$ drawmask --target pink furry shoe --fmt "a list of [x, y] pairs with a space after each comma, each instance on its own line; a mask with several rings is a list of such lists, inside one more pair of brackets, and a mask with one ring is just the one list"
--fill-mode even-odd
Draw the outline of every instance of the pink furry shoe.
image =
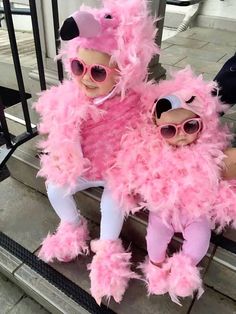
[[39, 258], [46, 262], [51, 262], [55, 260], [62, 262], [68, 262], [72, 260], [81, 254], [89, 254], [89, 249], [86, 242], [89, 238], [88, 230], [87, 226], [87, 222], [83, 217], [77, 225], [71, 223], [65, 222], [61, 222], [58, 227], [56, 233], [51, 235], [50, 234], [44, 239], [42, 243], [42, 247], [38, 255]]
[[198, 299], [203, 294], [204, 290], [202, 286], [202, 281], [199, 269], [192, 263], [192, 259], [181, 252], [175, 254], [169, 258], [168, 263], [171, 268], [169, 279], [169, 293], [172, 301], [180, 305], [182, 304], [178, 301], [178, 297], [182, 297], [193, 296], [194, 291], [198, 292]]
[[141, 264], [140, 268], [141, 268], [145, 276], [147, 284], [148, 295], [153, 294], [158, 295], [162, 295], [168, 292], [168, 282], [169, 268], [164, 263], [162, 267], [159, 267], [152, 264], [148, 258], [147, 258], [143, 264]]
[[116, 240], [97, 240], [91, 241], [91, 250], [96, 253], [93, 258], [91, 264], [88, 265], [88, 269], [92, 271], [90, 272], [91, 286], [91, 295], [95, 298], [96, 302], [100, 305], [103, 296], [109, 300], [112, 296], [118, 304], [122, 299], [124, 293], [128, 285], [129, 279], [134, 278], [140, 278], [137, 274], [131, 271], [130, 266], [131, 253], [125, 252], [120, 239]]

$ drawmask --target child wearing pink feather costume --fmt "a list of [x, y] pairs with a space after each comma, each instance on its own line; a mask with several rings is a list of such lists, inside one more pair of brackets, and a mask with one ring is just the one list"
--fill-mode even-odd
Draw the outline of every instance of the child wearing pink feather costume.
[[65, 262], [72, 260], [81, 254], [89, 254], [88, 243], [89, 238], [86, 220], [81, 217], [73, 198], [74, 193], [91, 187], [104, 186], [101, 202], [101, 222], [100, 239], [91, 242], [91, 249], [95, 254], [90, 265], [91, 292], [99, 305], [103, 297], [112, 298], [120, 302], [130, 279], [139, 277], [130, 269], [131, 254], [125, 251], [119, 238], [124, 216], [118, 204], [113, 198], [109, 189], [106, 184], [106, 172], [112, 165], [115, 157], [120, 148], [120, 141], [127, 128], [132, 127], [136, 122], [142, 111], [141, 94], [144, 88], [143, 82], [147, 77], [147, 70], [150, 60], [158, 51], [154, 41], [156, 30], [145, 0], [102, 0], [103, 8], [95, 9], [83, 6], [65, 21], [60, 31], [61, 38], [66, 41], [60, 55], [63, 59], [65, 68], [73, 80], [67, 80], [57, 87], [53, 87], [41, 96], [35, 106], [41, 117], [39, 128], [40, 133], [48, 136], [41, 142], [42, 154], [40, 175], [46, 178], [47, 191], [50, 202], [61, 221], [55, 234], [49, 234], [43, 242], [39, 257], [48, 263], [57, 260]]
[[[187, 68], [175, 74], [172, 80], [162, 82], [150, 90], [150, 95], [145, 98], [150, 105], [156, 97], [152, 110], [149, 114], [149, 119], [145, 114], [141, 124], [124, 137], [122, 145], [123, 149], [119, 152], [116, 164], [110, 172], [110, 187], [114, 194], [114, 198], [120, 201], [121, 208], [126, 210], [126, 214], [136, 211], [145, 206], [149, 211], [149, 218], [147, 232], [147, 245], [148, 257], [141, 267], [147, 281], [148, 293], [157, 295], [164, 294], [168, 292], [174, 302], [180, 304], [178, 298], [193, 295], [194, 290], [198, 292], [198, 298], [203, 292], [202, 282], [199, 270], [196, 266], [207, 253], [210, 241], [211, 229], [216, 227], [220, 230], [231, 223], [236, 227], [236, 200], [235, 181], [223, 181], [221, 177], [225, 156], [224, 151], [229, 144], [230, 136], [227, 128], [220, 125], [218, 113], [222, 110], [223, 105], [217, 98], [210, 95], [215, 83], [207, 83], [203, 81], [201, 76], [197, 77]], [[181, 251], [170, 257], [167, 256], [167, 247], [175, 232], [181, 232], [184, 239]], [[140, 207], [136, 206], [139, 199]]]

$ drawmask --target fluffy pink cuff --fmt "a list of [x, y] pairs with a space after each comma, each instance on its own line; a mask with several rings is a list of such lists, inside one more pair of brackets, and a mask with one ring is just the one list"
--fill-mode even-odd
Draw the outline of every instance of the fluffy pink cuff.
[[187, 256], [181, 252], [175, 254], [171, 257], [169, 259], [167, 263], [170, 267], [169, 284], [169, 294], [173, 302], [178, 303], [181, 307], [181, 304], [178, 297], [182, 297], [193, 296], [193, 292], [198, 292], [198, 299], [203, 294], [204, 290], [202, 286], [202, 280], [200, 276], [200, 272], [198, 268], [193, 264], [191, 259]]
[[124, 293], [128, 285], [129, 279], [134, 278], [139, 278], [139, 276], [130, 270], [131, 264], [130, 260], [131, 258], [131, 253], [125, 252], [120, 239], [116, 240], [95, 240], [91, 242], [91, 250], [96, 253], [93, 258], [92, 263], [87, 267], [90, 271], [91, 287], [91, 295], [95, 298], [96, 302], [100, 305], [103, 296], [109, 300], [112, 296], [118, 304], [122, 299]]
[[78, 224], [74, 224], [66, 222], [61, 222], [58, 227], [56, 233], [51, 235], [49, 233], [42, 243], [42, 247], [38, 255], [40, 259], [44, 260], [46, 262], [53, 262], [53, 260], [57, 260], [61, 262], [67, 262], [72, 260], [78, 256], [78, 255], [85, 254], [87, 255], [89, 253], [89, 249], [87, 245], [87, 241], [89, 240], [89, 235], [87, 226], [87, 222], [83, 217]]
[[165, 294], [168, 290], [168, 277], [169, 271], [168, 266], [167, 268], [165, 263], [161, 268], [152, 264], [148, 258], [147, 258], [144, 263], [139, 266], [142, 270], [145, 276], [147, 285], [148, 295], [152, 294], [159, 295]]

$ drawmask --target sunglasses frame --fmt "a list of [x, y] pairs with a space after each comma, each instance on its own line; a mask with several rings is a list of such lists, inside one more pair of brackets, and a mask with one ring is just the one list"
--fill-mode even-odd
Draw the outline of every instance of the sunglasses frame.
[[[171, 139], [175, 137], [178, 133], [180, 128], [184, 134], [189, 135], [195, 134], [199, 133], [202, 129], [203, 127], [203, 123], [201, 118], [189, 118], [178, 124], [168, 123], [162, 124], [157, 126], [158, 128], [159, 135], [165, 139]], [[191, 121], [197, 121], [199, 123], [199, 127], [197, 131], [192, 133], [187, 133], [184, 129], [184, 125]], [[161, 133], [161, 129], [167, 126], [171, 126], [175, 128], [175, 133], [174, 135], [170, 137], [166, 137]]]
[[[70, 59], [70, 64], [71, 72], [72, 72], [74, 76], [79, 77], [83, 77], [88, 71], [91, 80], [96, 83], [104, 83], [107, 79], [110, 73], [115, 71], [119, 71], [115, 68], [110, 67], [100, 64], [96, 64], [86, 65], [83, 60], [82, 60], [79, 58], [72, 58], [74, 59]], [[92, 72], [91, 73], [93, 67], [100, 67], [104, 69], [106, 73], [104, 80], [100, 81], [98, 81], [93, 77]], [[83, 66], [83, 71], [81, 75], [75, 74], [73, 71], [72, 67], [72, 63], [73, 61], [77, 61], [80, 62]]]

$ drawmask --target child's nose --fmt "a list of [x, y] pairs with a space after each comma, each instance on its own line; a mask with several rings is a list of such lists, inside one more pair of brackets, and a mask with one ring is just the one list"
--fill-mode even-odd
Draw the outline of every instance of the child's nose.
[[90, 71], [86, 71], [82, 78], [88, 81], [92, 79], [91, 78], [89, 72]]
[[185, 135], [185, 134], [181, 127], [179, 127], [177, 131], [177, 135], [181, 135], [181, 136]]

